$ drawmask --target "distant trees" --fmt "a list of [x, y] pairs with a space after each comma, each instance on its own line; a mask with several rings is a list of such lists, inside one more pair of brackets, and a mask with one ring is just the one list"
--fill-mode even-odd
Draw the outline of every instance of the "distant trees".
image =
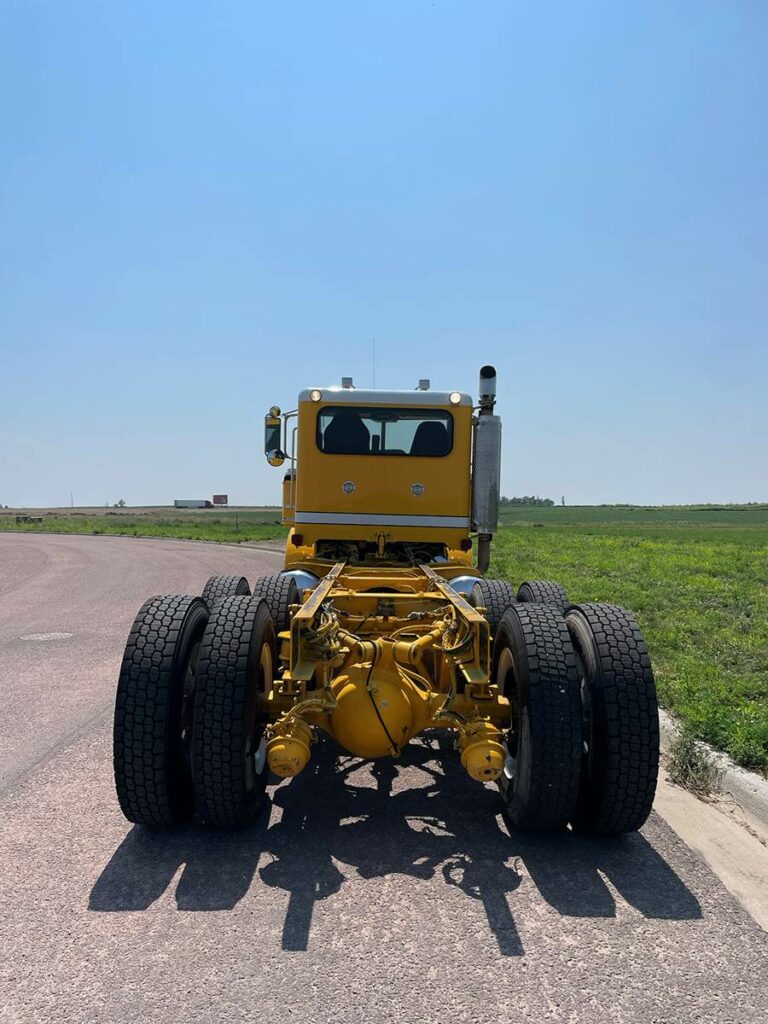
[[502, 496], [499, 500], [500, 506], [554, 506], [554, 500], [547, 498], [541, 498], [537, 496], [508, 497]]
[[121, 498], [116, 503], [115, 502], [113, 507], [118, 508], [123, 508], [127, 505], [126, 504], [125, 500]]

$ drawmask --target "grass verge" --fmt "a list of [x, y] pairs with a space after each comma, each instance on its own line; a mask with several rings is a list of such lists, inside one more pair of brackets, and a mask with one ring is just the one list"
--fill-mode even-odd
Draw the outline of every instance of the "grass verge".
[[209, 510], [194, 512], [153, 511], [133, 514], [124, 512], [103, 514], [75, 513], [68, 515], [44, 514], [42, 523], [28, 525], [15, 523], [15, 516], [0, 514], [0, 529], [24, 532], [42, 532], [143, 537], [157, 537], [237, 543], [285, 537], [288, 531], [279, 523], [280, 512], [276, 509], [236, 512]]

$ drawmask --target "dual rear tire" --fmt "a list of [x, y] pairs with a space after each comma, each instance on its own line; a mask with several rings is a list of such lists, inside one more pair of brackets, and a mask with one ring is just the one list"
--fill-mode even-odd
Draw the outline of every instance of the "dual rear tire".
[[556, 604], [518, 603], [507, 608], [498, 625], [493, 645], [493, 679], [510, 702], [511, 724], [507, 742], [509, 757], [499, 785], [512, 823], [523, 829], [544, 830], [561, 828], [570, 822], [575, 830], [607, 836], [638, 830], [651, 811], [658, 773], [659, 739], [656, 691], [647, 648], [634, 618], [620, 607], [602, 604], [571, 605], [565, 615]]
[[129, 821], [156, 828], [180, 824], [196, 815], [206, 823], [219, 826], [244, 825], [257, 814], [268, 776], [261, 697], [271, 685], [277, 660], [275, 627], [266, 601], [246, 595], [234, 595], [215, 604], [211, 613], [202, 598], [174, 596], [152, 598], [142, 607], [129, 634], [118, 683], [113, 739], [115, 781], [120, 807]]
[[220, 575], [212, 576], [207, 580], [202, 593], [202, 598], [211, 610], [220, 603], [230, 597], [252, 595], [265, 600], [272, 615], [277, 633], [286, 630], [290, 624], [290, 607], [299, 601], [297, 585], [293, 576], [281, 573], [258, 578], [254, 583], [252, 591], [246, 576]]
[[[237, 593], [209, 605], [201, 598], [174, 596], [152, 598], [142, 606], [129, 635], [119, 677], [113, 736], [115, 779], [120, 806], [128, 820], [155, 828], [188, 821], [194, 814], [214, 826], [246, 824], [257, 814], [268, 776], [261, 700], [271, 685], [277, 663], [276, 627], [284, 629], [297, 596], [292, 577], [268, 577], [256, 584], [265, 597]], [[492, 677], [510, 703], [509, 756], [500, 785], [512, 823], [524, 829], [558, 829], [570, 822], [574, 829], [611, 836], [639, 829], [651, 811], [658, 773], [659, 739], [656, 693], [648, 652], [638, 626], [627, 611], [612, 605], [586, 604], [569, 607], [564, 616], [558, 602], [516, 601], [494, 608]], [[487, 588], [482, 600], [510, 594]]]
[[503, 615], [509, 607], [517, 603], [533, 603], [551, 605], [563, 610], [569, 606], [568, 596], [562, 585], [553, 581], [541, 580], [527, 581], [521, 584], [516, 592], [507, 580], [500, 579], [482, 578], [475, 585], [471, 594], [471, 599], [475, 606], [484, 608], [492, 635], [495, 635]]
[[574, 829], [605, 835], [616, 835], [637, 830], [644, 824], [651, 810], [656, 790], [659, 758], [659, 729], [657, 695], [649, 654], [640, 630], [631, 614], [621, 607], [605, 604], [589, 603], [571, 607], [565, 618], [578, 661], [584, 712], [582, 770], [578, 803], [572, 820]]

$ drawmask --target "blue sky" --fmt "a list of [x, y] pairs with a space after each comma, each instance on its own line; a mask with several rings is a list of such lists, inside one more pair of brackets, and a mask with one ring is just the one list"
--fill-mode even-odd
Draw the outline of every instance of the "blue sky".
[[768, 7], [762, 0], [542, 3], [399, 0], [372, 2], [92, 3], [3, 0], [0, 20], [0, 503], [15, 505], [112, 502], [157, 503], [225, 491], [242, 504], [278, 500], [280, 473], [266, 466], [261, 453], [262, 416], [272, 402], [289, 408], [299, 387], [337, 382], [343, 373], [369, 386], [371, 338], [377, 338], [377, 385], [411, 388], [422, 375], [441, 388], [475, 390], [478, 366], [496, 363], [505, 428], [504, 493], [535, 493], [572, 502], [768, 501]]

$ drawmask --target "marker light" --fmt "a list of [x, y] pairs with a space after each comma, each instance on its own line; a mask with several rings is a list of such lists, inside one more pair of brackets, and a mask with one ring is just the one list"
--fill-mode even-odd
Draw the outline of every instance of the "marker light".
[[458, 405], [461, 401], [461, 393], [457, 392], [452, 392], [449, 396], [450, 403], [454, 405]]
[[310, 399], [314, 402], [319, 402], [322, 398], [322, 392], [318, 389], [314, 389], [310, 391]]
[[277, 406], [271, 406], [269, 412], [270, 417], [275, 419], [280, 418], [281, 414], [281, 409]]

